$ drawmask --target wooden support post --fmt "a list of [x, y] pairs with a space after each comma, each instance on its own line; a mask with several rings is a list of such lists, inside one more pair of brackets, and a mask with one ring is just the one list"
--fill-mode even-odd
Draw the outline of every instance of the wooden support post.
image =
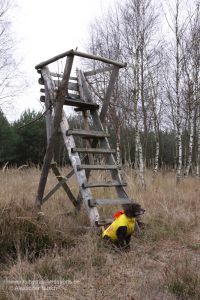
[[57, 93], [56, 102], [55, 99], [55, 86], [52, 80], [51, 81], [51, 76], [49, 71], [47, 67], [43, 68], [41, 71], [43, 77], [47, 87], [49, 95], [49, 98], [55, 106], [55, 113], [53, 123], [53, 128], [51, 136], [49, 139], [49, 143], [48, 143], [45, 156], [40, 179], [37, 193], [36, 198], [36, 206], [40, 207], [42, 203], [43, 196], [49, 170], [51, 162], [53, 155], [54, 144], [58, 129], [59, 128], [62, 117], [63, 106], [65, 99], [65, 91], [68, 84], [69, 79], [73, 62], [73, 56], [68, 56], [67, 59], [64, 72], [62, 81]]
[[108, 108], [112, 93], [114, 89], [114, 86], [118, 76], [119, 71], [119, 67], [118, 66], [114, 66], [113, 71], [112, 71], [108, 87], [106, 93], [102, 108], [100, 115], [100, 119], [103, 124], [104, 124], [106, 115]]
[[[49, 98], [50, 97], [45, 97], [45, 101], [46, 117], [45, 115], [46, 127], [47, 143], [48, 145], [49, 141], [49, 140], [52, 134], [52, 127], [53, 123], [52, 112], [52, 103]], [[45, 91], [46, 95], [48, 94], [47, 89], [47, 87], [45, 87]]]

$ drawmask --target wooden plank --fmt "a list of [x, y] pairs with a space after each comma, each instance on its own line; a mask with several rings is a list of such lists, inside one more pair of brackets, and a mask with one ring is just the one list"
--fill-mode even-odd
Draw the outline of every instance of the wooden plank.
[[51, 78], [51, 76], [48, 68], [46, 67], [41, 70], [42, 75], [45, 81], [45, 86], [48, 93], [48, 96], [50, 100], [54, 105], [55, 103], [55, 110], [53, 124], [53, 128], [51, 136], [48, 143], [46, 151], [42, 168], [41, 175], [38, 187], [36, 198], [36, 206], [40, 207], [41, 206], [47, 179], [48, 174], [53, 154], [54, 145], [60, 123], [62, 118], [62, 114], [64, 101], [65, 92], [64, 88], [67, 86], [70, 75], [73, 62], [73, 56], [71, 56], [67, 58], [64, 73], [60, 89], [58, 91], [56, 105], [55, 102], [55, 86]]
[[99, 205], [118, 205], [129, 204], [133, 203], [131, 199], [127, 198], [120, 198], [118, 199], [93, 199], [89, 200], [89, 204], [91, 207]]
[[96, 60], [101, 61], [105, 63], [106, 63], [110, 64], [115, 65], [121, 68], [126, 67], [127, 64], [125, 63], [120, 63], [116, 61], [106, 58], [98, 56], [92, 54], [88, 54], [83, 52], [75, 51], [72, 49], [70, 50], [55, 56], [43, 62], [42, 62], [35, 66], [35, 69], [40, 69], [47, 65], [67, 56], [73, 55], [82, 57]]
[[128, 184], [124, 182], [113, 181], [109, 181], [107, 182], [103, 181], [101, 182], [95, 182], [85, 183], [83, 184], [83, 188], [87, 188], [87, 187], [91, 188], [100, 187], [110, 187], [121, 186], [125, 186]]
[[83, 165], [78, 165], [77, 168], [78, 171], [83, 169], [94, 170], [115, 170], [119, 169], [119, 166], [115, 165], [91, 165], [81, 164]]
[[[75, 100], [79, 100], [78, 99], [80, 100], [80, 96], [79, 94], [70, 93], [66, 93], [67, 100], [68, 99]], [[41, 88], [40, 91], [41, 93], [45, 93], [45, 89], [43, 88]], [[98, 104], [94, 104], [92, 105], [96, 105]], [[40, 101], [43, 102], [45, 101]], [[57, 88], [56, 89], [57, 91]]]
[[[95, 110], [99, 108], [99, 105], [96, 104], [86, 103], [82, 101], [77, 99], [77, 100], [75, 99], [73, 100], [69, 98], [66, 96], [65, 95], [65, 100], [64, 105], [70, 106], [77, 107], [87, 110]], [[40, 102], [45, 102], [46, 97], [44, 95], [40, 96]]]
[[65, 102], [65, 105], [71, 106], [78, 107], [77, 109], [82, 110], [97, 110], [99, 109], [99, 105], [95, 104], [87, 103], [80, 100], [75, 100], [69, 99], [67, 98]]
[[[73, 82], [70, 82], [69, 80], [68, 85], [68, 90], [77, 91], [79, 91], [78, 86], [78, 84]], [[61, 81], [57, 80], [54, 80], [55, 86], [59, 88], [60, 84], [61, 86]]]
[[119, 72], [119, 68], [115, 66], [114, 65], [113, 71], [112, 71], [109, 83], [105, 96], [103, 103], [103, 104], [100, 115], [100, 119], [103, 124], [105, 121], [106, 115], [109, 105], [112, 93], [114, 89], [115, 83], [117, 79]]
[[98, 108], [92, 105], [87, 103], [88, 104], [84, 106], [80, 106], [76, 108], [74, 108], [75, 113], [76, 112], [85, 112], [89, 110], [98, 110], [99, 109], [99, 105]]
[[73, 130], [68, 130], [66, 131], [66, 135], [74, 135], [83, 137], [92, 138], [104, 138], [109, 136], [110, 135], [102, 131], [85, 130], [81, 129], [75, 129]]
[[[54, 77], [59, 78], [63, 78], [63, 74], [56, 73], [54, 72], [50, 72], [51, 76]], [[70, 76], [69, 80], [77, 81], [77, 77]]]
[[100, 68], [93, 70], [84, 72], [84, 75], [88, 77], [91, 76], [101, 73], [108, 71], [112, 71], [113, 70], [113, 66], [109, 67]]
[[[68, 90], [79, 91], [78, 86], [78, 84], [73, 82], [68, 82]], [[61, 84], [61, 81], [57, 80], [53, 80], [56, 88], [59, 88]], [[44, 81], [43, 78], [40, 77], [38, 80], [38, 82], [40, 85], [44, 85]]]
[[89, 153], [102, 154], [109, 154], [114, 153], [117, 151], [113, 149], [96, 148], [75, 148], [77, 147], [71, 149], [72, 152]]
[[80, 101], [80, 95], [79, 94], [69, 93], [68, 92], [67, 98], [73, 100], [78, 100], [79, 99]]

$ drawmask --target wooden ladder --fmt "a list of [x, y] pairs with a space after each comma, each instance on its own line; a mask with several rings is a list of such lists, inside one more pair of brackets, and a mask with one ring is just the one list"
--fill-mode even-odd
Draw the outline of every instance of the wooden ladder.
[[[60, 128], [73, 170], [63, 177], [54, 163], [50, 165], [59, 182], [47, 195], [39, 200], [42, 205], [61, 185], [75, 206], [80, 206], [80, 202], [83, 202], [85, 206], [90, 219], [91, 225], [101, 226], [111, 223], [112, 219], [102, 219], [99, 214], [98, 207], [106, 205], [121, 205], [125, 208], [129, 204], [133, 202], [128, 196], [123, 187], [127, 185], [123, 180], [119, 171], [121, 167], [117, 165], [114, 155], [115, 150], [110, 148], [109, 139], [109, 135], [103, 127], [102, 120], [104, 120], [109, 101], [118, 72], [120, 66], [113, 64], [112, 68], [107, 69], [112, 71], [111, 76], [106, 95], [107, 98], [102, 107], [100, 115], [98, 112], [100, 106], [93, 102], [92, 94], [86, 77], [87, 73], [92, 76], [97, 70], [85, 73], [80, 70], [76, 71], [78, 77], [69, 77], [73, 60], [71, 55], [67, 60], [64, 73], [61, 77], [61, 83], [54, 78], [58, 74], [51, 73], [46, 65], [38, 67], [41, 77], [38, 82], [44, 85], [45, 89], [40, 90], [46, 94], [40, 98], [45, 103], [47, 110], [52, 105], [55, 111], [54, 120], [52, 120], [52, 116], [50, 112], [46, 117], [48, 141], [48, 146], [50, 145], [53, 136], [52, 127], [52, 121], [56, 130], [56, 113], [61, 105], [66, 105], [74, 107], [75, 112], [82, 112], [83, 120], [83, 128], [71, 128], [65, 114], [62, 109], [60, 123]], [[111, 186], [115, 188], [117, 197], [116, 199], [94, 197], [92, 192], [94, 188], [104, 188], [104, 194], [106, 189], [110, 190]], [[73, 194], [66, 181], [75, 173], [80, 193], [77, 199]], [[103, 181], [99, 180], [90, 181], [93, 174], [97, 169], [100, 174], [105, 171], [111, 175], [111, 179]], [[94, 163], [99, 156], [102, 158], [100, 162]], [[82, 141], [81, 146], [77, 144], [77, 138]], [[62, 88], [67, 82], [67, 90]], [[104, 70], [98, 70], [99, 73]], [[61, 88], [59, 92], [59, 85]]]

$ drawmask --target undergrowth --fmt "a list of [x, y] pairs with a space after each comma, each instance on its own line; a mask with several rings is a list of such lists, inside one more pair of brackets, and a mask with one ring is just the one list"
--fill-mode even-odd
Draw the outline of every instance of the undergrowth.
[[[1, 186], [0, 193], [0, 276], [1, 280], [0, 299], [74, 299], [88, 300], [93, 299], [108, 300], [112, 299], [139, 300], [175, 300], [200, 299], [199, 288], [199, 261], [197, 260], [199, 251], [199, 207], [200, 191], [199, 182], [195, 179], [189, 178], [177, 186], [172, 174], [159, 175], [156, 180], [152, 181], [151, 174], [147, 174], [146, 180], [147, 186], [146, 190], [142, 190], [137, 186], [132, 171], [126, 177], [128, 184], [127, 191], [130, 196], [142, 205], [146, 210], [143, 220], [145, 224], [144, 229], [131, 240], [131, 251], [125, 253], [105, 247], [100, 238], [101, 232], [91, 229], [84, 208], [77, 215], [61, 188], [42, 208], [43, 214], [39, 214], [33, 209], [35, 196], [39, 177], [39, 170], [33, 169], [24, 171], [10, 170], [5, 173], [0, 173]], [[65, 285], [56, 286], [55, 290], [48, 291], [38, 286], [39, 290], [33, 290], [27, 291], [15, 290], [16, 284], [8, 285], [7, 281], [46, 281], [65, 280]], [[110, 218], [114, 213], [109, 209], [101, 209]], [[50, 181], [47, 188], [52, 187], [55, 183], [54, 177], [50, 175]], [[100, 190], [95, 193], [100, 196]]]

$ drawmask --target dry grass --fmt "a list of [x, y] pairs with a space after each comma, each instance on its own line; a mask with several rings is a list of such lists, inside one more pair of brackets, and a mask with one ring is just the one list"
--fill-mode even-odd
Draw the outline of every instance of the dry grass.
[[[185, 179], [180, 185], [176, 186], [174, 173], [160, 174], [154, 182], [151, 173], [147, 172], [146, 180], [147, 184], [146, 191], [141, 190], [137, 184], [133, 172], [129, 171], [125, 179], [128, 183], [127, 192], [147, 210], [144, 219], [146, 226], [142, 234], [133, 238], [131, 244], [131, 251], [127, 253], [120, 253], [107, 248], [103, 245], [99, 237], [99, 232], [88, 228], [88, 221], [83, 210], [78, 216], [61, 189], [43, 206], [44, 216], [38, 216], [33, 209], [34, 200], [40, 173], [38, 169], [14, 170], [15, 169], [0, 173], [1, 186], [0, 191], [0, 270], [1, 282], [0, 299], [93, 299], [123, 299], [127, 300], [176, 299], [200, 299], [200, 279], [199, 274], [200, 262], [199, 258], [200, 248], [200, 233], [199, 210], [200, 189], [199, 180], [192, 178]], [[50, 175], [49, 188], [56, 182], [54, 177]], [[76, 194], [78, 193], [74, 179], [70, 179]], [[113, 211], [104, 209], [103, 213], [110, 216]], [[104, 198], [100, 194], [100, 189], [96, 189], [95, 195]], [[104, 197], [111, 195], [111, 191]], [[101, 177], [97, 172], [96, 176]]]

